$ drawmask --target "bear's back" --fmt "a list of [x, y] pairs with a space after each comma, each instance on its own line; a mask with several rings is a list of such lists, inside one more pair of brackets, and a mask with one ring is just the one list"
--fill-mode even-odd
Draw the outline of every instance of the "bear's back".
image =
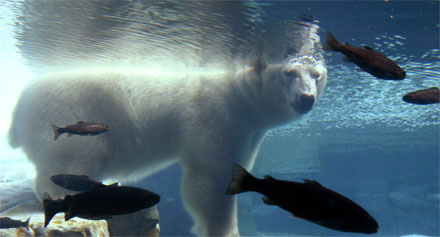
[[[81, 121], [96, 121], [123, 128], [124, 132], [117, 136], [123, 137], [132, 134], [144, 136], [142, 129], [147, 124], [158, 129], [168, 127], [167, 131], [175, 128], [171, 125], [184, 123], [184, 121], [177, 121], [189, 116], [181, 113], [189, 113], [193, 103], [201, 96], [215, 98], [217, 93], [228, 86], [222, 85], [224, 78], [219, 74], [190, 72], [182, 73], [175, 72], [159, 73], [149, 73], [144, 70], [137, 71], [133, 70], [101, 69], [89, 70], [65, 71], [52, 73], [37, 79], [25, 89], [19, 99], [13, 115], [14, 119], [9, 131], [9, 143], [14, 148], [22, 146], [30, 147], [34, 150], [45, 146], [47, 142], [53, 139], [51, 124], [59, 126], [65, 126]], [[119, 132], [113, 129], [113, 133]]]

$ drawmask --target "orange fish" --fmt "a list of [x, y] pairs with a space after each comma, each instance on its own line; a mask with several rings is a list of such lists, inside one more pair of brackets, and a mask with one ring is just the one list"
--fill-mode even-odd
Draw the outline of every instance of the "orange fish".
[[367, 46], [363, 48], [356, 47], [352, 46], [347, 43], [345, 45], [338, 42], [335, 38], [331, 32], [327, 32], [327, 41], [324, 47], [324, 50], [341, 52], [346, 56], [345, 60], [352, 62], [359, 66], [362, 70], [367, 72], [377, 78], [388, 80], [400, 80], [405, 79], [406, 75], [405, 71], [400, 68], [397, 64], [385, 56], [375, 51], [371, 48]]
[[102, 188], [102, 187], [74, 195], [66, 195], [63, 199], [53, 200], [48, 193], [44, 193], [43, 198], [43, 206], [45, 218], [44, 228], [47, 226], [54, 215], [60, 212], [64, 212], [66, 221], [74, 217], [79, 217], [85, 219], [89, 219], [93, 220], [110, 218], [111, 216], [128, 214], [136, 211], [154, 206], [160, 201], [160, 196], [157, 194], [147, 190], [135, 187], [123, 186], [109, 186]]
[[429, 104], [440, 103], [440, 89], [436, 87], [432, 87], [427, 89], [419, 90], [412, 92], [409, 93], [402, 97], [403, 101], [414, 104], [418, 104], [423, 105]]
[[50, 177], [50, 180], [54, 183], [63, 188], [74, 191], [81, 192], [85, 191], [89, 191], [93, 189], [103, 188], [111, 186], [118, 186], [118, 183], [114, 183], [108, 186], [103, 184], [104, 183], [100, 182], [90, 179], [87, 175], [65, 174], [57, 174], [59, 175], [54, 175]]
[[23, 222], [19, 220], [15, 220], [8, 217], [1, 217], [0, 220], [0, 229], [17, 228], [24, 227], [29, 228], [29, 223], [30, 217], [24, 222]]
[[305, 179], [303, 183], [280, 180], [267, 176], [263, 179], [259, 179], [251, 175], [241, 166], [235, 164], [233, 170], [233, 177], [226, 192], [228, 194], [236, 194], [248, 191], [252, 191], [260, 193], [264, 195], [263, 201], [269, 205], [276, 205], [291, 213], [294, 217], [304, 219], [319, 225], [339, 231], [367, 233], [367, 234], [376, 233], [379, 226], [375, 219], [366, 211], [361, 207], [346, 197], [324, 187], [314, 180], [309, 180]]
[[54, 133], [54, 140], [56, 140], [60, 135], [64, 133], [68, 133], [70, 135], [74, 134], [79, 135], [85, 136], [86, 135], [97, 135], [106, 132], [110, 130], [110, 126], [106, 124], [102, 123], [94, 122], [88, 122], [80, 121], [76, 124], [70, 125], [62, 128], [54, 125], [52, 125]]

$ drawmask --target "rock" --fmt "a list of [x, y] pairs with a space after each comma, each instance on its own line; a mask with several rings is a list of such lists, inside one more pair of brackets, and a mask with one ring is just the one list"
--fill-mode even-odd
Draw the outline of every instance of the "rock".
[[1, 217], [9, 217], [13, 219], [25, 221], [30, 216], [29, 228], [22, 227], [18, 228], [0, 229], [0, 237], [17, 236], [23, 237], [32, 236], [98, 236], [102, 237], [111, 236], [159, 236], [159, 214], [156, 206], [136, 212], [131, 214], [115, 216], [107, 220], [89, 220], [75, 217], [67, 221], [64, 220], [64, 213], [59, 213], [54, 216], [48, 226], [44, 229], [44, 215], [41, 210], [39, 202], [35, 200], [23, 203], [0, 214]]
[[[0, 236], [43, 236], [110, 236], [108, 231], [107, 222], [104, 220], [94, 221], [83, 219], [77, 218], [73, 218], [68, 221], [64, 221], [64, 214], [58, 214], [53, 218], [48, 226], [44, 229], [44, 215], [41, 213], [32, 213], [30, 221], [29, 228], [22, 227], [18, 228], [2, 229], [0, 231]], [[28, 218], [24, 216], [8, 216], [17, 220], [24, 220]]]

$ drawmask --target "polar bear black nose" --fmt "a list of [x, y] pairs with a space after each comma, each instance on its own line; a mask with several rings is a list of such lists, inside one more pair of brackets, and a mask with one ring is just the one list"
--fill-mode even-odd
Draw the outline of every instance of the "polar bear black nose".
[[300, 96], [301, 107], [305, 110], [311, 110], [315, 102], [315, 97], [312, 95], [304, 94]]

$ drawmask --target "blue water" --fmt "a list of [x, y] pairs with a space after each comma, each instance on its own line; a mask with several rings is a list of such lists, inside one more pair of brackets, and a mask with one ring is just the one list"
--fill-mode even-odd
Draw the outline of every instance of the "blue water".
[[[347, 42], [355, 46], [367, 45], [395, 60], [407, 73], [407, 79], [397, 82], [379, 80], [364, 72], [360, 72], [356, 66], [342, 61], [342, 55], [337, 53], [326, 53], [328, 67], [328, 85], [317, 107], [300, 121], [272, 131], [261, 148], [253, 174], [260, 177], [269, 174], [277, 178], [300, 181], [304, 178], [315, 179], [325, 186], [350, 198], [362, 206], [377, 219], [380, 227], [376, 236], [398, 236], [414, 234], [433, 236], [440, 236], [439, 143], [440, 106], [436, 105], [419, 106], [405, 103], [400, 98], [411, 91], [439, 85], [440, 72], [439, 29], [439, 2], [387, 1], [314, 1], [286, 2], [272, 2], [263, 9], [269, 14], [267, 21], [277, 21], [281, 18], [290, 19], [293, 9], [297, 12], [310, 14], [320, 21], [321, 41], [325, 39], [323, 32], [330, 31], [342, 42]], [[272, 206], [264, 205], [261, 194], [247, 193], [239, 197], [239, 223], [241, 233], [246, 235], [317, 236], [352, 236], [361, 234], [336, 232], [303, 220], [290, 218], [288, 212]], [[162, 235], [187, 235], [192, 222], [182, 206], [178, 189], [170, 189], [161, 182], [178, 183], [181, 172], [178, 166], [174, 166], [146, 182], [147, 186], [153, 186], [157, 179], [157, 187], [163, 186], [170, 195], [160, 203]], [[167, 211], [174, 215], [165, 215]]]
[[[266, 28], [271, 25], [279, 25], [301, 13], [311, 14], [319, 21], [321, 41], [325, 42], [325, 31], [331, 31], [340, 42], [347, 42], [354, 46], [368, 45], [392, 59], [408, 73], [404, 81], [386, 81], [377, 79], [367, 73], [359, 71], [356, 65], [343, 62], [341, 53], [325, 53], [328, 69], [328, 84], [323, 96], [315, 109], [300, 120], [271, 131], [262, 146], [252, 173], [256, 176], [272, 175], [276, 178], [297, 181], [303, 178], [314, 179], [323, 185], [348, 197], [362, 206], [378, 221], [380, 228], [376, 236], [399, 236], [413, 234], [440, 236], [440, 188], [439, 183], [440, 137], [440, 108], [438, 104], [422, 106], [405, 103], [400, 97], [412, 91], [440, 85], [440, 43], [439, 1], [299, 1], [261, 2], [259, 7], [246, 12], [254, 21], [246, 25], [235, 24], [230, 17], [225, 17], [225, 23], [234, 25], [232, 32], [243, 37], [229, 43], [240, 49], [239, 42], [251, 39], [241, 35], [257, 27]], [[277, 207], [264, 205], [258, 193], [239, 194], [239, 219], [240, 231], [243, 235], [318, 236], [352, 236], [361, 234], [337, 232], [303, 220], [290, 218], [287, 212]], [[138, 184], [161, 194], [162, 199], [158, 206], [161, 218], [161, 236], [177, 236], [188, 235], [192, 222], [181, 201], [179, 188], [181, 171], [177, 164], [143, 181]], [[23, 38], [20, 44], [10, 45], [19, 48], [19, 52], [31, 49], [19, 59], [27, 63], [36, 75], [42, 65], [31, 65], [34, 58], [46, 58], [62, 65], [68, 64], [60, 57], [52, 57], [43, 43], [29, 45]], [[105, 37], [108, 41], [99, 42], [87, 41], [87, 50], [102, 60], [110, 60], [112, 54], [102, 50], [111, 43], [111, 38], [93, 27], [87, 32]], [[50, 42], [56, 46], [60, 42], [76, 43], [74, 31], [72, 35]], [[68, 54], [74, 58], [82, 58], [86, 52], [67, 53], [60, 51], [58, 56]], [[132, 51], [125, 51], [120, 60], [128, 60]], [[235, 9], [226, 9], [222, 14], [228, 14]], [[19, 31], [13, 34], [19, 38], [23, 36]], [[193, 47], [205, 47], [188, 42]], [[3, 53], [11, 49], [2, 48]], [[38, 14], [45, 14], [43, 8]]]

